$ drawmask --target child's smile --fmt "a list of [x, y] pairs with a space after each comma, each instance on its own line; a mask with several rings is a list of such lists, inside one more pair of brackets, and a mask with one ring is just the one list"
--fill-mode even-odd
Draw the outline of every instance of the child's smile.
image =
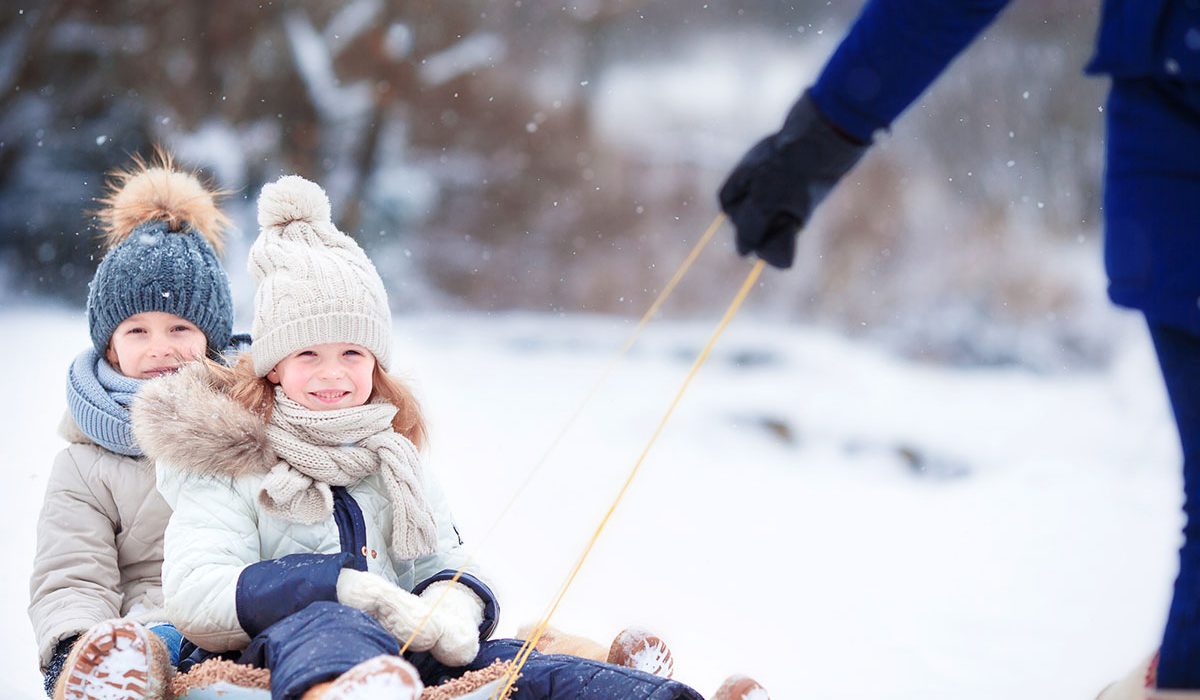
[[323, 403], [332, 405], [340, 402], [352, 392], [347, 391], [338, 390], [321, 390], [317, 391], [307, 392], [318, 401]]

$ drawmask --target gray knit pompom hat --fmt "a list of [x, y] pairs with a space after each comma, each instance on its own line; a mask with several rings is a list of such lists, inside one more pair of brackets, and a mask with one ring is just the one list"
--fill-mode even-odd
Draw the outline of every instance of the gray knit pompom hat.
[[258, 199], [259, 236], [250, 249], [248, 267], [257, 282], [251, 353], [256, 374], [264, 377], [278, 362], [297, 350], [324, 343], [354, 343], [371, 351], [383, 369], [387, 369], [390, 354], [391, 316], [385, 288], [374, 266], [356, 242], [332, 225], [330, 201], [320, 186], [294, 174], [265, 185]]
[[233, 312], [229, 280], [218, 258], [228, 220], [217, 208], [214, 195], [194, 175], [175, 169], [169, 156], [160, 152], [156, 166], [137, 159], [133, 168], [111, 174], [108, 196], [102, 200], [98, 213], [109, 250], [101, 261], [89, 285], [87, 311], [89, 330], [95, 350], [103, 356], [118, 325], [135, 314], [154, 311], [170, 313], [194, 323], [205, 335], [210, 353], [225, 352], [232, 334]]

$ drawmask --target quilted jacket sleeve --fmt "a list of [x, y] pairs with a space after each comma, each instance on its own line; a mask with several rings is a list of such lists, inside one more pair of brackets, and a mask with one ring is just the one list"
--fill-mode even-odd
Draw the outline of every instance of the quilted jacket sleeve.
[[166, 530], [163, 583], [167, 616], [183, 635], [204, 649], [217, 652], [244, 648], [251, 640], [239, 623], [237, 607], [237, 588], [240, 575], [246, 567], [261, 560], [256, 509], [237, 479], [184, 474], [160, 461], [157, 466], [159, 489], [174, 511]]
[[100, 481], [90, 478], [105, 456], [100, 450], [83, 446], [73, 446], [60, 452], [53, 465], [37, 527], [36, 553], [30, 583], [30, 617], [33, 624], [42, 668], [48, 664], [56, 643], [61, 639], [84, 631], [97, 622], [120, 616], [121, 596], [119, 591], [120, 575], [115, 530], [119, 522], [113, 497]]

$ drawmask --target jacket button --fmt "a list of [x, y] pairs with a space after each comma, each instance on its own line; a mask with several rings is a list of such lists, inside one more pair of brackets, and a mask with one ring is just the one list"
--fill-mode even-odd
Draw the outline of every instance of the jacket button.
[[373, 549], [369, 552], [372, 559], [378, 558], [377, 557], [377, 551]]
[[368, 555], [368, 548], [364, 545], [361, 549], [361, 553], [364, 557]]

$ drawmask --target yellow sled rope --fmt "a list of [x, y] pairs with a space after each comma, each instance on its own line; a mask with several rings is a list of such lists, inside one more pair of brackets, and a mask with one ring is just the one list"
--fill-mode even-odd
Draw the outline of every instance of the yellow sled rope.
[[[650, 450], [664, 430], [690, 384], [757, 281], [765, 265], [760, 259], [753, 267], [690, 369], [653, 433], [629, 472], [624, 483], [595, 530], [546, 612], [520, 649], [493, 698], [500, 700], [507, 698], [523, 666], [548, 626], [549, 622], [639, 471]], [[650, 320], [654, 317], [717, 231], [726, 217], [719, 213], [643, 316], [638, 324], [554, 438], [479, 543], [469, 552], [463, 567], [458, 569], [450, 580], [457, 583], [465, 569], [474, 559], [474, 554], [485, 544], [545, 463], [550, 455], [601, 387], [613, 369], [635, 343]], [[414, 639], [425, 626], [445, 595], [443, 591], [400, 649], [400, 654], [406, 652]]]
[[[610, 374], [624, 356], [634, 345], [649, 322], [653, 318], [711, 240], [725, 219], [724, 214], [719, 214], [696, 243], [659, 294], [644, 314], [635, 328], [603, 370], [597, 379], [526, 476], [487, 531], [468, 552], [463, 565], [456, 570], [450, 582], [458, 582], [466, 567], [474, 562], [476, 553], [487, 544], [498, 527], [540, 471], [550, 456], [603, 385]], [[434, 601], [425, 617], [415, 626], [414, 630], [404, 642], [399, 653], [404, 654], [409, 648], [412, 642], [423, 629], [443, 599], [450, 587], [446, 587]]]
[[505, 684], [494, 697], [498, 700], [504, 700], [508, 695], [521, 669], [548, 625], [550, 620], [603, 530], [633, 481], [651, 448], [663, 431], [691, 382], [708, 357], [720, 336], [736, 313], [763, 270], [765, 263], [760, 259], [751, 270], [703, 349], [693, 364], [654, 432], [630, 471], [621, 489], [598, 525], [588, 543], [544, 616], [519, 651], [514, 663], [510, 665]]

